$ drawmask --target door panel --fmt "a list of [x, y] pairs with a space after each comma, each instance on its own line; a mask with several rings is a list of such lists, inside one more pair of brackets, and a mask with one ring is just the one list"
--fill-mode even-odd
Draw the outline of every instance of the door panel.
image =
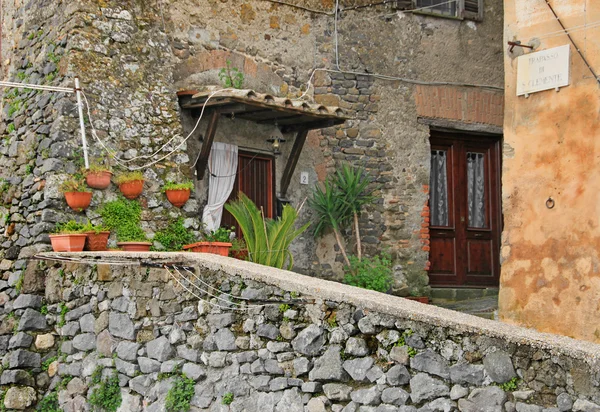
[[[435, 285], [462, 286], [496, 286], [499, 280], [500, 193], [500, 179], [499, 139], [485, 137], [432, 132], [431, 143], [430, 216], [430, 282]], [[443, 217], [444, 210], [448, 211], [447, 222]], [[449, 266], [448, 262], [454, 262], [454, 267]], [[447, 247], [452, 242], [453, 248]]]
[[[274, 189], [275, 185], [274, 174], [274, 158], [267, 155], [245, 152], [239, 152], [238, 159], [238, 166], [236, 180], [228, 201], [237, 199], [240, 191], [246, 195], [256, 204], [259, 209], [262, 209], [265, 216], [270, 218], [274, 217]], [[230, 213], [224, 210], [221, 225], [229, 227], [233, 226], [237, 227], [237, 223]], [[241, 238], [241, 231], [237, 228], [237, 236]]]

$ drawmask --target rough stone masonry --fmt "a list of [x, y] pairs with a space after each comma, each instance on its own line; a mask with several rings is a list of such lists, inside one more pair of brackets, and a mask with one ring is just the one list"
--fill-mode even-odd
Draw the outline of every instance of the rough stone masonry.
[[[191, 403], [192, 411], [366, 411], [600, 411], [599, 367], [600, 348], [594, 344], [540, 333], [413, 302], [404, 299], [218, 256], [183, 253], [129, 255], [122, 252], [70, 255], [89, 262], [62, 264], [45, 261], [38, 264], [37, 273], [45, 282], [36, 290], [19, 288], [15, 281], [0, 281], [0, 353], [2, 357], [1, 384], [5, 408], [31, 411], [42, 398], [56, 395], [62, 411], [90, 411], [90, 397], [100, 377], [105, 379], [117, 374], [122, 400], [119, 411], [163, 411], [172, 386], [182, 373], [195, 382]], [[140, 261], [179, 265], [168, 269], [139, 266]]]

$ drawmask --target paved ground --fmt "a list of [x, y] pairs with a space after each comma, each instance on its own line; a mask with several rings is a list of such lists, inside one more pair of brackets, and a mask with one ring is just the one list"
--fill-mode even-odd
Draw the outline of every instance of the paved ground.
[[489, 319], [497, 320], [498, 299], [497, 295], [459, 301], [432, 300], [433, 305], [460, 312], [474, 315]]

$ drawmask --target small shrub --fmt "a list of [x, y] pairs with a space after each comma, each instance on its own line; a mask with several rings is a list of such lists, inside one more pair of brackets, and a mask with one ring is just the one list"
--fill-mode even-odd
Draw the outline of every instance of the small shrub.
[[223, 227], [221, 227], [216, 230], [204, 235], [206, 241], [213, 242], [231, 242], [231, 233], [235, 231], [235, 226], [230, 229]]
[[76, 192], [91, 192], [91, 190], [85, 183], [84, 177], [78, 174], [60, 184], [59, 190], [63, 193]]
[[7, 127], [7, 132], [10, 133], [14, 132], [16, 129], [15, 125], [13, 124], [15, 123], [10, 123]]
[[190, 408], [190, 402], [195, 392], [194, 386], [196, 385], [194, 379], [188, 378], [183, 374], [176, 378], [174, 383], [167, 395], [165, 406], [168, 412], [187, 412]]
[[92, 385], [96, 385], [100, 383], [101, 381], [102, 374], [103, 370], [103, 367], [100, 365], [98, 365], [94, 370], [91, 376], [91, 381]]
[[164, 230], [158, 231], [153, 239], [163, 245], [166, 250], [171, 251], [180, 251], [184, 245], [194, 243], [196, 239], [192, 232], [188, 229], [184, 227], [182, 218], [180, 218], [175, 221], [171, 222]]
[[118, 240], [122, 242], [131, 241], [146, 241], [146, 235], [140, 226], [141, 220], [141, 206], [139, 202], [134, 200], [128, 200], [122, 197], [117, 200], [105, 203], [99, 211], [105, 225], [112, 231], [116, 232]]
[[226, 67], [221, 69], [219, 73], [219, 78], [223, 85], [227, 88], [232, 88], [241, 89], [244, 81], [244, 74], [236, 68], [231, 68], [231, 61], [227, 59], [226, 63]]
[[118, 409], [122, 402], [121, 390], [119, 384], [119, 379], [116, 371], [111, 377], [101, 382], [98, 387], [94, 389], [89, 399], [89, 403], [103, 411], [114, 412]]
[[346, 267], [346, 274], [344, 278], [344, 283], [354, 286], [381, 292], [387, 292], [391, 286], [393, 281], [391, 256], [384, 254], [379, 256], [369, 257], [365, 257], [361, 260], [354, 256], [350, 256], [350, 268]]
[[58, 398], [58, 394], [55, 390], [49, 394], [43, 397], [38, 406], [38, 412], [61, 412], [62, 410], [59, 406]]
[[61, 223], [57, 223], [53, 232], [59, 234], [75, 234], [82, 233], [85, 227], [83, 224], [79, 223], [74, 220], [69, 220], [71, 221]]
[[135, 171], [133, 172], [128, 172], [122, 173], [115, 178], [115, 183], [118, 185], [125, 183], [142, 180], [143, 182], [145, 179], [140, 171]]
[[506, 382], [496, 385], [499, 387], [504, 391], [507, 392], [511, 392], [517, 390], [518, 388], [519, 379], [517, 377], [513, 377], [512, 379]]
[[175, 183], [171, 181], [167, 181], [163, 186], [161, 190], [164, 192], [168, 190], [191, 190], [195, 187], [192, 181], [187, 181], [180, 183]]
[[232, 392], [228, 392], [224, 394], [222, 398], [222, 404], [225, 405], [229, 405], [233, 402], [234, 398], [234, 394]]

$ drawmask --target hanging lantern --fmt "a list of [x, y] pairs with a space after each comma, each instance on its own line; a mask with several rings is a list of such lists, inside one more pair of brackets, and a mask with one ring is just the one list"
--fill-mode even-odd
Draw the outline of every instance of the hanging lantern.
[[277, 155], [281, 154], [280, 148], [280, 144], [285, 142], [286, 141], [283, 137], [283, 135], [277, 124], [275, 122], [275, 126], [271, 133], [269, 138], [266, 141], [272, 144], [273, 155]]

